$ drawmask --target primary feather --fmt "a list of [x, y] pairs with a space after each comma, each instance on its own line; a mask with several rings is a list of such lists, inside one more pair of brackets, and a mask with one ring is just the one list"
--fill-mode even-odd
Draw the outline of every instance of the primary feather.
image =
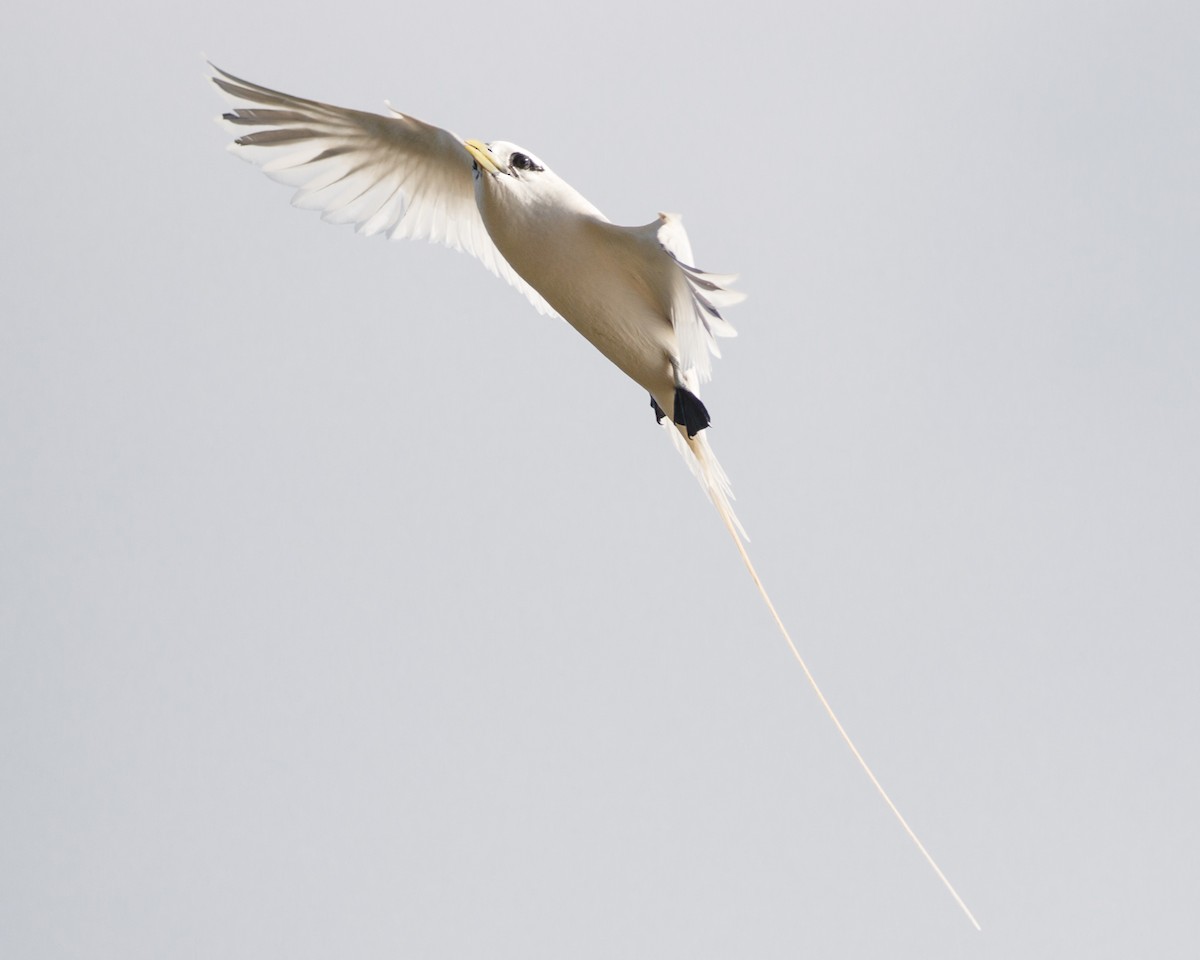
[[455, 134], [397, 112], [389, 117], [291, 96], [241, 79], [213, 66], [212, 81], [236, 107], [219, 119], [237, 136], [229, 150], [258, 166], [271, 178], [296, 188], [292, 203], [299, 207], [319, 211], [327, 222], [354, 224], [363, 235], [383, 234], [393, 239], [427, 240], [469, 253], [524, 294], [541, 314], [553, 313], [543, 298], [510, 268], [489, 237], [476, 207], [471, 158]]

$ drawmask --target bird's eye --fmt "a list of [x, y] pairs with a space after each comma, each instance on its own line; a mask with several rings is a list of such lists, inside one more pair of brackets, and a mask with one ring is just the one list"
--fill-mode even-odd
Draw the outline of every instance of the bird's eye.
[[516, 152], [511, 156], [510, 163], [512, 168], [536, 172], [544, 169], [524, 153]]

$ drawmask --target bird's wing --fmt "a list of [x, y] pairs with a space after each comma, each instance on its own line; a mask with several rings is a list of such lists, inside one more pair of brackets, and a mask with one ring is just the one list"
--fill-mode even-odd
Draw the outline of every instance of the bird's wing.
[[490, 239], [475, 203], [472, 161], [461, 140], [450, 132], [394, 111], [391, 117], [333, 106], [284, 94], [237, 78], [210, 64], [215, 72], [211, 80], [237, 107], [219, 118], [237, 136], [229, 150], [261, 167], [271, 178], [297, 188], [292, 203], [301, 208], [318, 210], [330, 223], [353, 223], [362, 235], [386, 234], [390, 238], [424, 239], [467, 252], [522, 292], [542, 314], [554, 314], [548, 303], [511, 268]]
[[745, 294], [729, 289], [737, 275], [709, 273], [694, 267], [690, 243], [678, 215], [661, 213], [655, 224], [658, 244], [671, 256], [678, 268], [671, 296], [671, 317], [678, 345], [680, 363], [686, 377], [692, 373], [700, 383], [711, 378], [711, 356], [721, 357], [716, 338], [736, 336], [736, 331], [719, 313], [718, 308], [738, 303], [745, 298]]

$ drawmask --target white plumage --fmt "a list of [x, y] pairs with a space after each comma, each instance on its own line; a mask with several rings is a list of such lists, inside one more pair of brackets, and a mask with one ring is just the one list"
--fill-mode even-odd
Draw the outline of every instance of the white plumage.
[[214, 67], [213, 82], [238, 108], [220, 118], [237, 136], [230, 148], [275, 179], [296, 188], [294, 205], [319, 211], [329, 223], [353, 223], [362, 234], [428, 240], [468, 252], [523, 293], [540, 313], [561, 315], [611, 361], [649, 393], [666, 419], [675, 421], [671, 436], [721, 514], [744, 536], [730, 505], [730, 486], [703, 433], [709, 418], [699, 398], [701, 383], [711, 378], [711, 357], [720, 355], [716, 338], [736, 335], [718, 311], [745, 296], [729, 288], [734, 276], [708, 273], [693, 266], [690, 243], [678, 216], [666, 214], [639, 228], [615, 225], [531, 152], [509, 142], [464, 141], [452, 133], [397, 112], [382, 116], [295, 97], [245, 81]]
[[718, 310], [744, 298], [729, 287], [735, 276], [703, 272], [694, 266], [690, 244], [678, 216], [663, 214], [639, 228], [615, 225], [529, 151], [509, 142], [466, 140], [393, 110], [391, 117], [337, 107], [280, 93], [239, 79], [214, 67], [213, 83], [238, 106], [220, 119], [238, 135], [230, 148], [280, 181], [296, 188], [295, 205], [320, 211], [327, 222], [356, 224], [362, 234], [431, 240], [469, 253], [525, 294], [540, 313], [558, 313], [652, 397], [655, 411], [715, 505], [772, 616], [830, 718], [879, 794], [973, 924], [977, 922], [876, 778], [827, 701], [773, 605], [746, 551], [745, 535], [730, 506], [730, 487], [707, 442], [708, 413], [699, 399], [700, 384], [711, 377], [711, 357], [720, 355], [716, 338], [735, 335]]

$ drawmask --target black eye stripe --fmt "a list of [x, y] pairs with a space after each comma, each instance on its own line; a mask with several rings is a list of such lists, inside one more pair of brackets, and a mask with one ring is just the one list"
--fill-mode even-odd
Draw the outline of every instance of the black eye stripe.
[[520, 169], [535, 172], [542, 171], [543, 167], [538, 164], [525, 154], [520, 152], [514, 152], [510, 159], [510, 166], [514, 169]]

